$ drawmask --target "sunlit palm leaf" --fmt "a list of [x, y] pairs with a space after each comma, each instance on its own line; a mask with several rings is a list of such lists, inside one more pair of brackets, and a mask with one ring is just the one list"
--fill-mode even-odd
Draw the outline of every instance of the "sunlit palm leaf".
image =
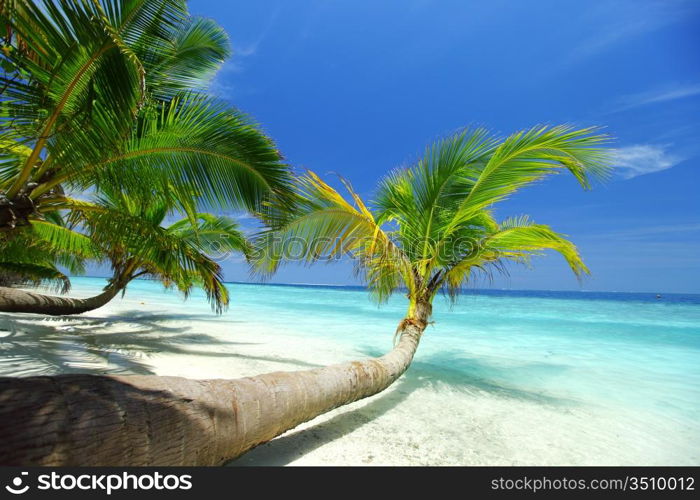
[[70, 281], [68, 277], [51, 264], [43, 264], [16, 262], [7, 262], [0, 260], [0, 274], [14, 276], [17, 282], [21, 285], [36, 287], [45, 287], [54, 290], [58, 293], [67, 293], [70, 288]]
[[358, 267], [358, 273], [364, 277], [379, 300], [385, 300], [401, 282], [413, 281], [407, 259], [377, 222], [371, 212], [347, 183], [345, 185], [353, 202], [347, 200], [311, 171], [299, 180], [300, 199], [296, 210], [292, 215], [273, 224], [274, 229], [262, 233], [257, 237], [254, 262], [258, 271], [269, 274], [275, 271], [283, 261], [292, 259], [312, 263], [321, 260], [340, 259], [347, 255], [354, 259]]
[[573, 272], [579, 277], [585, 274], [589, 274], [589, 270], [584, 263], [575, 245], [562, 235], [552, 230], [549, 226], [533, 223], [526, 217], [507, 219], [501, 225], [500, 230], [487, 237], [483, 243], [483, 248], [487, 251], [495, 251], [500, 257], [518, 260], [528, 254], [537, 254], [544, 250], [553, 250], [561, 254], [565, 259]]
[[513, 134], [502, 142], [482, 129], [466, 130], [433, 144], [413, 167], [390, 172], [381, 182], [374, 209], [363, 202], [349, 186], [350, 202], [312, 173], [300, 180], [300, 200], [294, 212], [279, 210], [280, 216], [272, 219], [271, 228], [257, 239], [257, 267], [271, 273], [285, 260], [317, 261], [324, 257], [347, 255], [355, 261], [368, 286], [377, 298], [384, 299], [397, 288], [406, 287], [411, 303], [431, 301], [437, 291], [444, 288], [453, 298], [477, 275], [491, 276], [495, 272], [508, 273], [507, 261], [526, 262], [534, 255], [553, 250], [563, 255], [577, 276], [588, 273], [576, 246], [547, 226], [532, 223], [526, 218], [509, 219], [500, 224], [494, 219], [493, 206], [521, 188], [551, 173], [570, 171], [586, 189], [593, 177], [604, 178], [609, 171], [609, 150], [604, 147], [608, 139], [591, 129], [576, 130], [570, 127], [541, 127]]
[[130, 140], [124, 144], [118, 153], [95, 164], [67, 172], [55, 182], [75, 182], [78, 187], [97, 179], [98, 185], [122, 185], [135, 193], [139, 188], [158, 189], [184, 199], [198, 197], [201, 206], [258, 209], [265, 200], [277, 195], [282, 196], [289, 191], [290, 174], [273, 143], [245, 116], [228, 108], [224, 104], [194, 95], [188, 95], [145, 113]]

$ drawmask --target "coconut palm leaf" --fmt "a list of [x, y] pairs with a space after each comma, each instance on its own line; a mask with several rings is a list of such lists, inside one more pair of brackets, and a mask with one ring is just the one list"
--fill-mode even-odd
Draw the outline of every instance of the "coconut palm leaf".
[[455, 297], [463, 286], [467, 284], [475, 271], [489, 273], [492, 268], [498, 272], [507, 273], [505, 261], [529, 264], [531, 257], [543, 254], [544, 250], [554, 250], [563, 256], [576, 276], [580, 278], [590, 272], [584, 263], [575, 245], [559, 233], [554, 232], [549, 226], [534, 223], [526, 216], [505, 219], [495, 231], [484, 232], [485, 237], [474, 244], [458, 259], [450, 265], [445, 267], [443, 272], [435, 283], [435, 287], [444, 287], [451, 297]]
[[31, 175], [45, 148], [51, 149], [51, 140], [59, 131], [79, 127], [83, 118], [95, 108], [103, 107], [111, 109], [112, 127], [113, 134], [127, 130], [145, 94], [145, 73], [142, 65], [122, 37], [138, 31], [138, 22], [145, 12], [158, 13], [161, 22], [168, 22], [163, 9], [156, 10], [146, 2], [119, 2], [119, 19], [113, 26], [106, 23], [100, 3], [69, 0], [31, 2], [15, 0], [13, 9], [3, 9], [0, 19], [11, 34], [12, 48], [6, 56], [9, 65], [16, 67], [20, 77], [5, 75], [1, 115], [4, 120], [11, 120], [22, 136], [35, 139], [32, 150], [17, 177], [7, 191], [7, 196], [11, 198], [17, 195]]
[[584, 263], [575, 245], [560, 234], [555, 232], [547, 225], [536, 224], [527, 217], [509, 218], [501, 224], [498, 231], [490, 235], [483, 241], [482, 246], [485, 251], [494, 251], [504, 258], [519, 260], [524, 254], [536, 255], [543, 250], [555, 250], [564, 257], [574, 274], [579, 277], [590, 272]]
[[223, 29], [211, 19], [203, 18], [188, 18], [159, 52], [154, 53], [151, 45], [140, 45], [137, 51], [144, 62], [149, 78], [153, 97], [166, 101], [185, 91], [196, 90], [205, 90], [214, 74], [231, 52], [227, 34]]
[[459, 202], [474, 184], [473, 171], [483, 166], [489, 154], [493, 153], [496, 143], [495, 139], [484, 129], [468, 129], [445, 139], [440, 140], [428, 147], [423, 157], [415, 166], [390, 173], [380, 184], [376, 202], [381, 220], [394, 221], [399, 225], [398, 235], [405, 252], [414, 260], [420, 260], [427, 264], [437, 249], [437, 243], [445, 237], [445, 219], [450, 217]]
[[149, 204], [145, 205], [138, 199], [120, 191], [103, 191], [97, 196], [95, 205], [75, 206], [70, 215], [71, 223], [80, 226], [94, 244], [101, 248], [111, 263], [115, 280], [126, 283], [135, 278], [144, 276], [161, 281], [165, 286], [176, 288], [187, 297], [195, 286], [203, 289], [216, 312], [220, 313], [227, 307], [229, 299], [223, 280], [221, 266], [214, 260], [235, 252], [248, 253], [250, 245], [234, 221], [225, 217], [202, 213], [195, 214], [194, 224], [189, 216], [170, 225], [163, 224], [172, 211], [169, 198], [161, 193], [154, 193]]
[[6, 272], [11, 273], [22, 282], [29, 284], [51, 285], [59, 291], [66, 292], [70, 286], [70, 282], [63, 272], [59, 270], [59, 266], [74, 274], [84, 273], [84, 265], [87, 259], [101, 260], [102, 255], [100, 251], [86, 236], [64, 227], [62, 219], [52, 223], [40, 221], [35, 225], [25, 227], [9, 236], [0, 237], [0, 259]]
[[40, 240], [49, 245], [49, 247], [57, 251], [85, 259], [98, 259], [103, 255], [101, 251], [89, 237], [63, 226], [46, 221], [35, 220], [31, 225], [28, 232], [28, 236], [36, 240]]
[[70, 289], [70, 279], [63, 273], [50, 263], [43, 264], [15, 262], [6, 262], [0, 260], [0, 282], [10, 281], [8, 284], [36, 287], [45, 287], [60, 293], [67, 293]]
[[[8, 29], [7, 48], [0, 54], [4, 75], [0, 85], [0, 150], [0, 190], [9, 200], [30, 198], [38, 213], [47, 213], [66, 193], [120, 187], [135, 195], [140, 188], [146, 200], [154, 189], [167, 193], [182, 211], [192, 216], [198, 209], [242, 208], [263, 213], [268, 199], [289, 196], [291, 178], [275, 146], [248, 117], [196, 92], [205, 89], [210, 78], [230, 51], [225, 32], [211, 20], [189, 17], [184, 0], [62, 0], [53, 2], [3, 1], [0, 20]], [[31, 214], [21, 213], [22, 220], [4, 216], [16, 226], [32, 221]]]
[[251, 244], [235, 221], [227, 217], [217, 216], [207, 213], [196, 213], [194, 225], [189, 217], [171, 224], [167, 228], [168, 232], [201, 249], [208, 255], [224, 256], [231, 252], [239, 252], [248, 257], [251, 251]]
[[140, 119], [137, 127], [129, 140], [122, 144], [119, 151], [95, 164], [85, 166], [80, 161], [69, 168], [65, 166], [63, 173], [32, 194], [35, 199], [57, 185], [66, 184], [80, 190], [94, 181], [99, 188], [119, 185], [133, 193], [145, 187], [150, 193], [155, 188], [184, 200], [196, 197], [200, 206], [258, 209], [263, 201], [274, 195], [284, 196], [291, 179], [287, 166], [280, 161], [280, 155], [271, 140], [264, 136], [249, 118], [221, 103], [192, 93], [148, 110]]
[[558, 171], [570, 171], [586, 189], [593, 177], [604, 178], [609, 170], [609, 151], [603, 147], [607, 138], [590, 129], [575, 130], [570, 127], [540, 127], [514, 134], [501, 141], [483, 129], [465, 130], [431, 145], [416, 165], [391, 172], [381, 181], [375, 202], [371, 206], [364, 203], [346, 182], [349, 200], [311, 173], [301, 179], [297, 209], [279, 216], [257, 240], [255, 261], [258, 269], [272, 273], [285, 260], [316, 261], [323, 257], [346, 255], [353, 259], [375, 297], [382, 300], [398, 288], [406, 288], [409, 299], [409, 319], [418, 312], [418, 304], [430, 304], [435, 294], [443, 288], [453, 299], [465, 285], [477, 275], [508, 271], [507, 261], [526, 262], [534, 255], [551, 249], [564, 256], [576, 276], [587, 274], [588, 270], [574, 244], [547, 226], [533, 223], [526, 217], [507, 219], [499, 225], [493, 213], [493, 206], [526, 185]]
[[261, 232], [256, 238], [254, 263], [258, 272], [264, 275], [273, 273], [285, 260], [298, 260], [312, 263], [321, 260], [339, 259], [348, 256], [355, 260], [358, 274], [363, 275], [377, 299], [384, 301], [400, 283], [412, 281], [411, 269], [401, 249], [395, 245], [390, 236], [378, 223], [372, 213], [348, 183], [344, 182], [351, 201], [346, 200], [339, 192], [324, 182], [312, 171], [299, 179], [299, 201], [293, 214], [287, 214], [273, 222], [271, 230]]
[[524, 186], [541, 179], [545, 176], [567, 170], [576, 178], [585, 190], [591, 187], [591, 178], [605, 179], [609, 175], [611, 155], [609, 148], [605, 147], [609, 140], [607, 136], [598, 133], [596, 128], [575, 129], [570, 126], [558, 126], [554, 127], [538, 127], [515, 133], [504, 140], [490, 155], [487, 162], [482, 166], [472, 169], [471, 176], [474, 180], [473, 186], [464, 192], [447, 232], [480, 210], [503, 200]]

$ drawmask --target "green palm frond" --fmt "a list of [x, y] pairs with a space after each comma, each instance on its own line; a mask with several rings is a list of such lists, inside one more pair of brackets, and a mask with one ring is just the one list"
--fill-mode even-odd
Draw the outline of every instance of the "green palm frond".
[[1, 286], [5, 286], [12, 285], [17, 286], [44, 287], [53, 290], [57, 293], [67, 293], [70, 289], [70, 279], [63, 273], [50, 263], [42, 264], [22, 262], [4, 261], [0, 260], [0, 282]]
[[10, 200], [28, 188], [36, 205], [64, 190], [83, 191], [95, 186], [120, 186], [135, 191], [139, 185], [170, 192], [186, 211], [194, 211], [195, 200], [201, 200], [199, 208], [240, 208], [261, 211], [269, 198], [289, 196], [291, 178], [275, 146], [248, 117], [192, 90], [203, 90], [230, 51], [226, 34], [213, 20], [189, 17], [184, 0], [60, 0], [56, 2], [4, 1], [0, 19], [8, 28], [11, 46], [0, 54], [5, 72], [0, 110], [0, 120], [4, 129], [0, 137], [0, 149], [11, 143], [26, 146], [29, 151], [14, 151], [0, 161], [0, 188]]
[[503, 258], [514, 260], [527, 259], [527, 255], [536, 255], [543, 250], [554, 250], [563, 256], [571, 269], [577, 277], [591, 273], [583, 261], [575, 245], [561, 234], [555, 232], [549, 226], [534, 223], [525, 215], [524, 217], [508, 219], [501, 224], [500, 230], [491, 235], [483, 241], [483, 246], [486, 251], [495, 251]]
[[133, 29], [133, 22], [138, 16], [136, 11], [145, 9], [145, 1], [118, 5], [132, 8], [120, 9], [121, 24], [113, 26], [105, 22], [99, 3], [75, 0], [43, 1], [36, 2], [15, 0], [15, 8], [1, 11], [0, 21], [12, 33], [11, 47], [6, 56], [8, 64], [17, 68], [19, 76], [5, 76], [1, 118], [12, 125], [24, 137], [35, 138], [32, 149], [17, 177], [8, 188], [7, 196], [11, 198], [17, 195], [31, 175], [45, 148], [52, 149], [52, 140], [58, 131], [80, 127], [85, 118], [96, 108], [110, 108], [112, 134], [127, 130], [145, 94], [145, 73], [141, 64], [122, 37]]
[[[391, 173], [381, 182], [376, 202], [380, 213], [380, 220], [394, 221], [399, 225], [398, 236], [404, 251], [414, 260], [429, 263], [438, 249], [437, 245], [445, 235], [445, 221], [451, 217], [459, 203], [474, 184], [473, 171], [483, 166], [497, 143], [484, 129], [467, 129], [452, 136], [438, 141], [427, 148], [423, 157], [413, 167]], [[425, 269], [420, 274], [425, 275]]]
[[231, 51], [227, 35], [223, 28], [210, 19], [204, 18], [189, 18], [158, 53], [152, 53], [151, 47], [141, 45], [140, 49], [146, 52], [141, 56], [146, 62], [146, 66], [154, 97], [167, 101], [184, 91], [195, 89], [204, 90], [225, 59], [229, 57]]
[[50, 285], [62, 292], [66, 292], [71, 284], [59, 266], [73, 274], [83, 274], [86, 259], [100, 260], [102, 256], [100, 250], [84, 235], [64, 227], [63, 221], [59, 219], [55, 222], [41, 221], [25, 227], [9, 236], [0, 236], [0, 259], [3, 263], [3, 269], [28, 285]]
[[188, 217], [174, 223], [167, 227], [168, 232], [175, 235], [209, 255], [225, 255], [231, 252], [239, 252], [248, 257], [251, 252], [251, 245], [248, 240], [235, 221], [227, 217], [214, 215], [206, 213], [197, 213], [195, 224]]
[[[526, 217], [508, 219], [499, 224], [494, 217], [493, 206], [519, 189], [552, 173], [568, 171], [587, 189], [593, 177], [604, 178], [609, 171], [610, 152], [605, 146], [608, 139], [591, 128], [578, 130], [564, 127], [540, 127], [514, 134], [502, 141], [482, 129], [465, 130], [432, 144], [414, 166], [390, 172], [381, 182], [373, 209], [368, 207], [347, 184], [350, 202], [312, 173], [301, 179], [297, 209], [272, 219], [271, 228], [257, 239], [257, 266], [271, 273], [285, 260], [317, 261], [324, 257], [347, 255], [355, 261], [357, 268], [376, 297], [383, 299], [399, 287], [406, 287], [411, 303], [431, 301], [437, 291], [443, 288], [454, 298], [474, 276], [508, 272], [507, 261], [524, 262], [546, 250], [553, 250], [563, 255], [578, 277], [589, 272], [574, 244], [547, 226], [533, 223]], [[289, 255], [291, 244], [296, 245], [294, 255]]]
[[274, 196], [284, 196], [290, 189], [291, 177], [275, 146], [246, 116], [231, 109], [221, 103], [192, 93], [144, 112], [133, 135], [121, 148], [119, 152], [93, 165], [82, 166], [78, 163], [74, 170], [67, 171], [42, 189], [35, 191], [34, 196], [42, 195], [52, 185], [63, 183], [74, 183], [77, 189], [97, 180], [98, 189], [119, 185], [134, 193], [145, 186], [150, 191], [155, 189], [183, 200], [198, 198], [200, 206], [242, 208], [252, 210], [259, 209], [264, 201]]
[[[147, 274], [188, 294], [194, 286], [202, 287], [218, 312], [229, 302], [216, 255], [235, 250], [248, 255], [251, 247], [234, 221], [200, 212], [211, 209], [245, 209], [263, 217], [275, 210], [292, 206], [292, 177], [274, 143], [244, 114], [204, 95], [208, 83], [230, 52], [227, 34], [212, 20], [189, 16], [185, 0], [3, 0], [0, 4], [0, 22], [6, 30], [0, 61], [3, 71], [0, 81], [0, 193], [3, 197], [3, 229], [13, 233], [0, 236], [0, 249], [7, 264], [35, 264], [42, 269], [65, 267], [74, 272], [83, 271], [86, 260], [110, 259], [117, 279], [124, 281]], [[162, 222], [176, 213], [186, 219], [166, 228]], [[69, 193], [82, 193], [88, 200], [72, 198]]]
[[537, 127], [513, 134], [504, 140], [492, 153], [485, 164], [473, 169], [471, 175], [474, 179], [474, 185], [464, 193], [450, 226], [455, 226], [475, 213], [508, 197], [519, 189], [540, 179], [547, 175], [567, 170], [574, 175], [584, 189], [590, 188], [591, 177], [605, 179], [610, 173], [611, 150], [605, 146], [610, 142], [608, 137], [598, 133], [596, 128], [575, 129], [569, 126], [556, 126], [554, 127]]
[[194, 287], [200, 287], [205, 291], [216, 312], [224, 311], [228, 303], [228, 293], [224, 285], [221, 267], [214, 259], [224, 253], [239, 251], [245, 254], [249, 249], [249, 244], [235, 222], [225, 217], [208, 214], [196, 214], [194, 225], [188, 217], [165, 227], [163, 223], [170, 210], [167, 198], [154, 196], [150, 205], [143, 205], [138, 198], [132, 198], [122, 192], [101, 192], [98, 198], [98, 210], [75, 208], [71, 214], [72, 222], [84, 227], [93, 243], [103, 249], [111, 262], [115, 278], [127, 282], [135, 277], [146, 276], [159, 280], [166, 286], [176, 288], [187, 297]]
[[352, 201], [347, 200], [333, 188], [323, 181], [314, 173], [310, 171], [298, 181], [300, 201], [295, 211], [273, 224], [273, 229], [260, 233], [255, 242], [255, 256], [253, 260], [257, 270], [263, 274], [274, 273], [283, 261], [296, 260], [312, 263], [321, 260], [340, 259], [347, 255], [355, 260], [358, 274], [363, 275], [375, 297], [383, 302], [401, 282], [412, 283], [413, 279], [408, 261], [402, 252], [377, 222], [371, 212], [348, 183], [344, 183]]
[[10, 182], [16, 177], [32, 151], [32, 150], [17, 137], [15, 132], [10, 130], [4, 130], [0, 136], [0, 185]]
[[485, 237], [474, 244], [461, 258], [446, 268], [441, 278], [435, 285], [444, 287], [452, 298], [468, 283], [476, 270], [489, 276], [491, 269], [507, 275], [506, 261], [528, 264], [533, 256], [541, 255], [546, 250], [554, 250], [563, 256], [571, 269], [578, 278], [590, 272], [584, 263], [575, 245], [561, 234], [554, 232], [549, 226], [533, 223], [528, 216], [508, 218], [500, 224], [497, 230], [487, 233]]
[[35, 220], [30, 227], [30, 232], [32, 239], [37, 239], [46, 242], [50, 247], [56, 251], [85, 259], [98, 259], [102, 254], [101, 250], [96, 246], [92, 239], [85, 235], [57, 224], [46, 221], [41, 221]]

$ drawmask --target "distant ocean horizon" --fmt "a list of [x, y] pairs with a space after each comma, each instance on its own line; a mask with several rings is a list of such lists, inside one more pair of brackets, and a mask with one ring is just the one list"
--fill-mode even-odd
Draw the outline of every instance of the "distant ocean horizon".
[[[678, 302], [700, 303], [700, 293], [653, 291], [608, 291], [561, 289], [522, 289], [500, 288], [486, 288], [476, 287], [474, 288], [462, 288], [460, 294], [467, 296], [471, 295], [514, 296], [537, 296], [553, 298], [586, 299], [607, 299], [655, 301], [662, 299]], [[287, 287], [342, 289], [368, 292], [368, 288], [363, 285], [353, 285], [314, 283], [254, 281], [223, 281], [226, 285], [278, 286]], [[108, 279], [104, 276], [70, 276], [71, 279]], [[133, 281], [153, 281], [146, 278], [138, 278]], [[398, 289], [396, 293], [401, 294], [402, 289]]]

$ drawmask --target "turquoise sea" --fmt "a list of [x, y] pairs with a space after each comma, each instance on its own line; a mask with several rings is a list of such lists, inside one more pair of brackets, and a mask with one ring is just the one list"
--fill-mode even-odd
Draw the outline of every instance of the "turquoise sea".
[[[426, 332], [414, 366], [434, 377], [506, 391], [523, 391], [549, 397], [602, 402], [651, 408], [671, 418], [700, 417], [700, 295], [663, 294], [660, 300], [654, 294], [475, 290], [462, 297], [452, 306], [446, 298], [436, 299], [433, 324]], [[378, 307], [361, 287], [347, 287], [231, 284], [232, 308], [220, 320], [231, 318], [264, 322], [306, 335], [359, 346], [370, 355], [379, 355], [390, 347], [389, 341], [406, 309], [406, 300], [400, 294]], [[151, 282], [137, 282], [129, 293], [155, 301], [168, 301], [172, 296]], [[196, 296], [187, 305], [187, 309], [202, 314], [209, 309], [202, 298]]]
[[[471, 290], [452, 305], [443, 297], [436, 300], [432, 325], [426, 331], [408, 377], [468, 395], [531, 403], [570, 412], [577, 408], [598, 409], [606, 415], [620, 415], [619, 428], [625, 428], [625, 418], [654, 426], [650, 433], [662, 442], [665, 433], [680, 443], [700, 443], [700, 295], [608, 293]], [[339, 360], [351, 355], [376, 356], [390, 349], [396, 325], [405, 313], [406, 300], [400, 293], [378, 308], [362, 288], [317, 286], [230, 284], [232, 305], [223, 316], [215, 316], [199, 291], [184, 303], [181, 296], [150, 281], [134, 281], [116, 310], [86, 315], [93, 323], [79, 319], [59, 322], [23, 316], [0, 315], [0, 371], [2, 375], [30, 375], [88, 370], [104, 357], [103, 349], [111, 354], [99, 373], [148, 373], [148, 363], [134, 354], [141, 348], [135, 340], [117, 348], [93, 335], [89, 341], [76, 334], [112, 321], [148, 325], [139, 338], [167, 333], [168, 328], [190, 326], [189, 337], [172, 339], [185, 350], [188, 338], [199, 346], [213, 330], [232, 342], [255, 331], [282, 332], [286, 343], [262, 342], [267, 355], [281, 359], [294, 358], [297, 350], [284, 347], [297, 345], [300, 352], [318, 342], [337, 350]], [[105, 284], [101, 278], [75, 278], [73, 296], [90, 296]], [[664, 460], [700, 464], [696, 451], [665, 449]], [[157, 343], [148, 348], [157, 352]]]

